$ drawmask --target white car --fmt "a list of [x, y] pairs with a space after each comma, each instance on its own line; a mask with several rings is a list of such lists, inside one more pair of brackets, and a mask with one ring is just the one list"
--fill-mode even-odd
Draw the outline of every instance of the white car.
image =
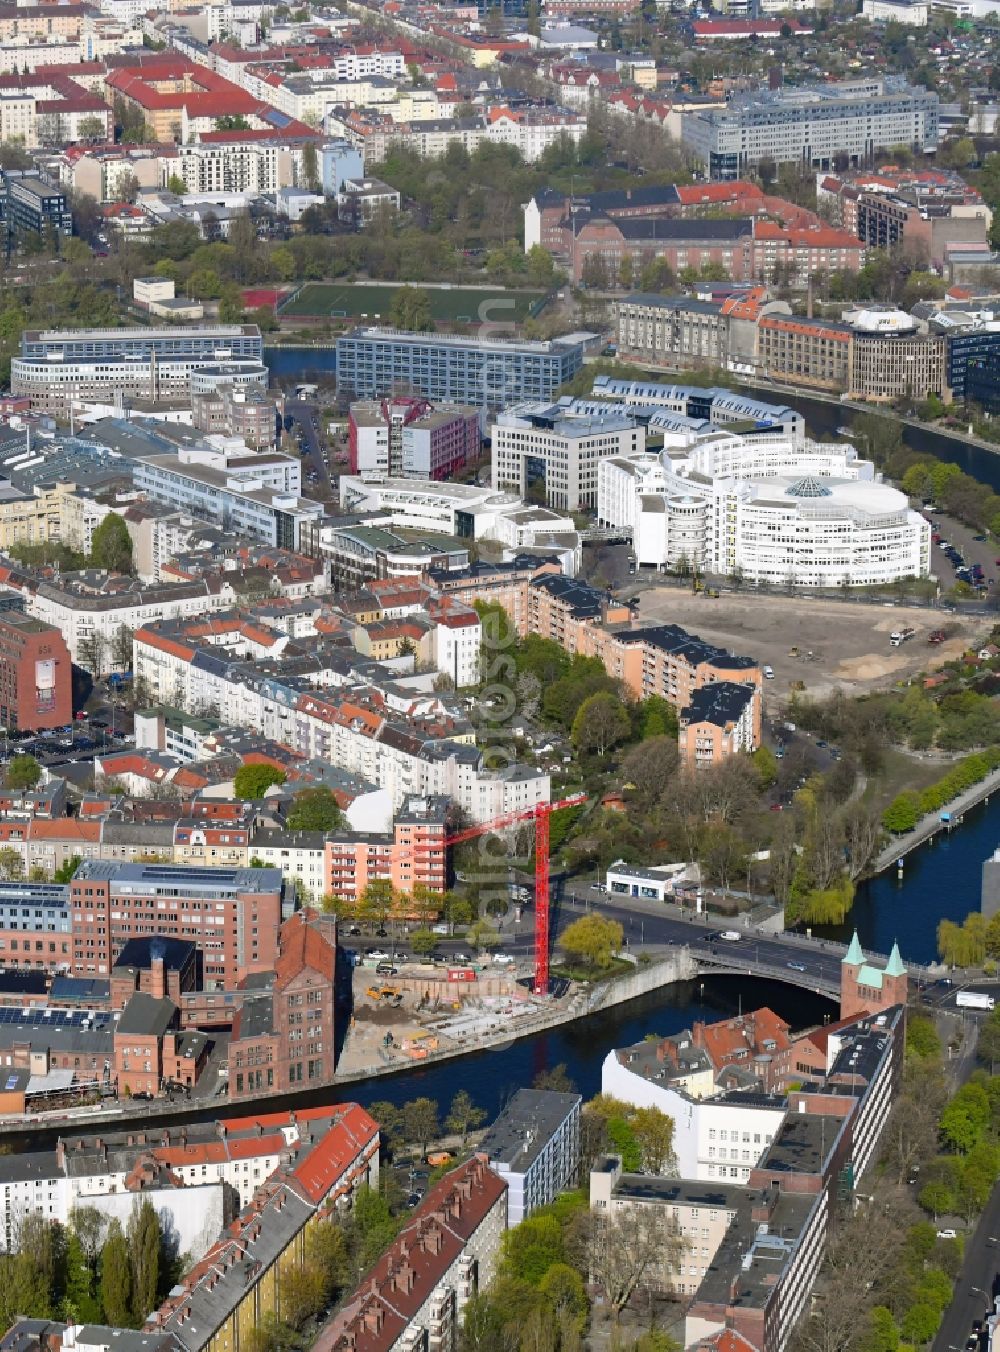
[[510, 965], [514, 963], [515, 959], [510, 954], [498, 953], [493, 956], [493, 961], [495, 964], [506, 965]]
[[390, 955], [382, 950], [373, 950], [366, 954], [368, 959], [379, 961], [385, 961], [389, 960]]
[[957, 1239], [957, 1233], [955, 1229], [949, 1228], [937, 1230], [937, 1238], [951, 1240]]
[[439, 923], [432, 926], [432, 933], [436, 935], [448, 935], [449, 931], [449, 927], [447, 923]]
[[774, 679], [774, 673], [773, 668], [769, 665], [765, 665], [763, 668], [763, 675], [765, 679]]

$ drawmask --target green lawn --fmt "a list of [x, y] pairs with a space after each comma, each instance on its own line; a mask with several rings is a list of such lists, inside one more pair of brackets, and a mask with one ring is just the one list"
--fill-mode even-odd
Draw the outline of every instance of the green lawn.
[[[305, 284], [293, 300], [280, 308], [282, 317], [317, 317], [337, 319], [356, 319], [366, 316], [371, 320], [387, 321], [397, 286], [373, 284], [350, 285], [334, 283], [315, 282]], [[532, 303], [539, 299], [540, 293], [527, 291], [505, 291], [501, 288], [467, 289], [447, 289], [427, 288], [432, 318], [438, 321], [476, 323], [483, 319], [496, 323], [507, 321], [523, 322]]]

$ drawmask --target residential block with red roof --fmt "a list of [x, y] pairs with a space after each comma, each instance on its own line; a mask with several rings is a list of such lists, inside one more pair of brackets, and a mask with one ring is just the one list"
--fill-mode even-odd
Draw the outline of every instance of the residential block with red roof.
[[395, 1240], [317, 1337], [312, 1352], [390, 1352], [397, 1348], [433, 1345], [438, 1352], [456, 1352], [464, 1313], [473, 1296], [490, 1285], [496, 1273], [507, 1223], [507, 1183], [491, 1170], [483, 1156], [476, 1156], [435, 1184]]

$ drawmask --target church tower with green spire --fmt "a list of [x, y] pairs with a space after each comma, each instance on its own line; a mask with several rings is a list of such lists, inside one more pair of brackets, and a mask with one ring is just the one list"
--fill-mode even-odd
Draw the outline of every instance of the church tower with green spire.
[[866, 1013], [876, 1013], [897, 1005], [905, 1005], [907, 1000], [908, 978], [897, 944], [894, 943], [889, 957], [884, 967], [867, 962], [856, 931], [841, 964], [841, 987], [840, 1010], [841, 1018], [850, 1018]]

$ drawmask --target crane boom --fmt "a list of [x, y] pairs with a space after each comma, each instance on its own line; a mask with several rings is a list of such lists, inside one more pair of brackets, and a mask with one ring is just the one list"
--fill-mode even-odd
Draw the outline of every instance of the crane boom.
[[586, 793], [577, 793], [556, 802], [542, 803], [460, 831], [446, 838], [445, 845], [452, 845], [526, 822], [534, 822], [536, 830], [535, 849], [535, 879], [534, 994], [547, 995], [549, 980], [549, 927], [550, 905], [549, 875], [550, 819], [554, 812], [586, 802]]

